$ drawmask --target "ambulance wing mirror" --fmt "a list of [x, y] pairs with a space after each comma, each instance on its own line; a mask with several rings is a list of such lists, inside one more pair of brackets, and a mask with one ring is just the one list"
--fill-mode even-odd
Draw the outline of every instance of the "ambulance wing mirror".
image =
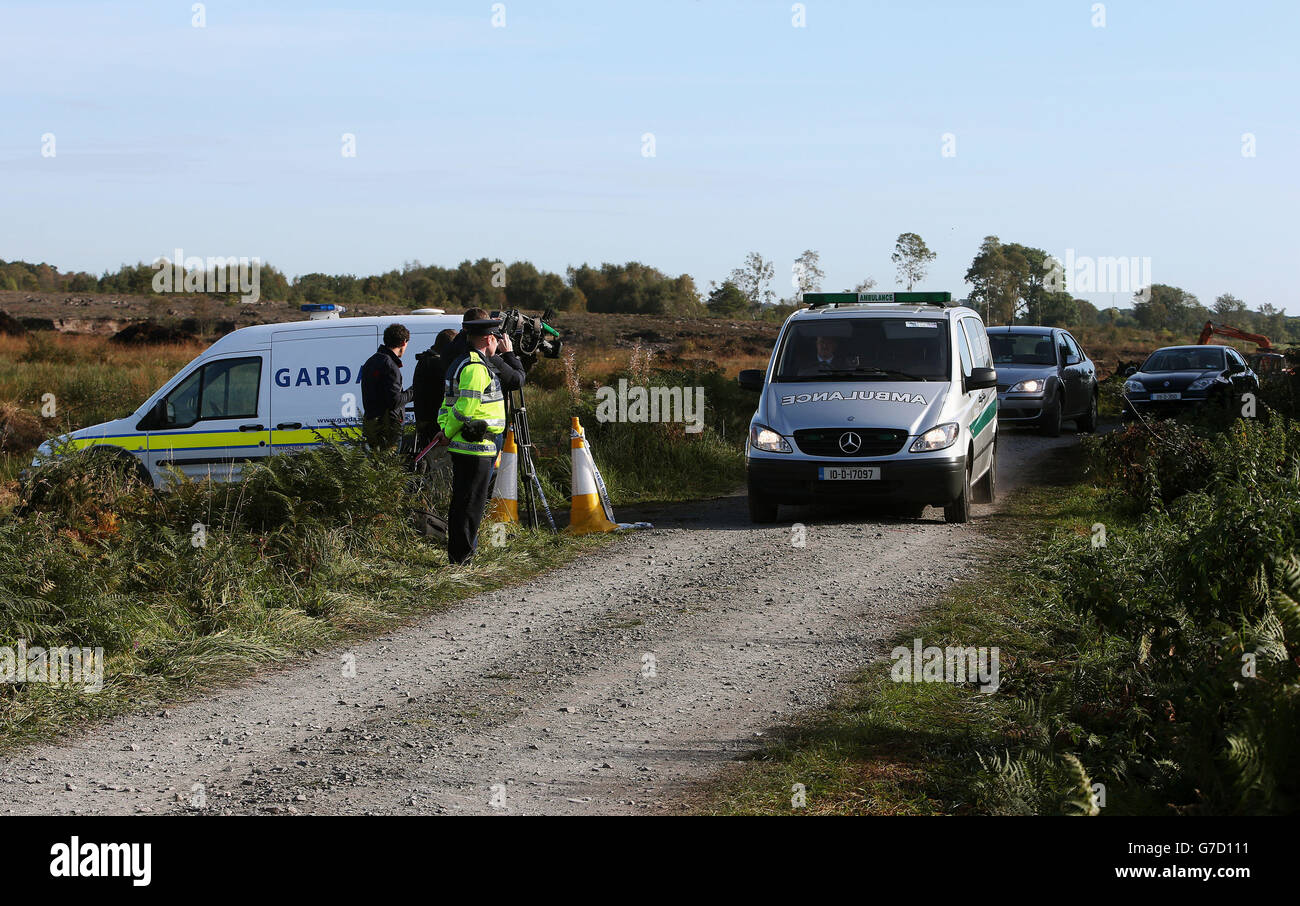
[[739, 371], [738, 378], [738, 382], [741, 388], [747, 390], [755, 392], [761, 392], [763, 388], [765, 375], [765, 371], [760, 369], [747, 369]]
[[964, 387], [965, 391], [995, 388], [997, 384], [997, 377], [995, 368], [984, 368], [978, 367], [972, 369], [971, 375], [964, 380]]

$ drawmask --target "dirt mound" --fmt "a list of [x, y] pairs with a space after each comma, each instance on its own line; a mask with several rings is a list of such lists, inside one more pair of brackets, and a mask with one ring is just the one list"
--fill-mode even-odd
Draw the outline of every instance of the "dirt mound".
[[0, 310], [0, 335], [22, 336], [27, 333], [27, 328], [19, 321], [5, 312]]
[[25, 453], [37, 446], [49, 433], [35, 414], [11, 402], [2, 402], [0, 406], [0, 452], [11, 453]]
[[187, 343], [197, 340], [195, 335], [175, 327], [170, 327], [149, 321], [129, 325], [110, 338], [110, 342], [126, 345], [151, 345]]

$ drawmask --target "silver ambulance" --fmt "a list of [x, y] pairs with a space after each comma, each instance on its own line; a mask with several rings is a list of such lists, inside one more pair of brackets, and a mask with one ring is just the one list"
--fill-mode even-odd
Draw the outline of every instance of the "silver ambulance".
[[120, 419], [84, 428], [42, 444], [37, 452], [34, 466], [66, 449], [94, 448], [99, 455], [115, 457], [147, 483], [161, 487], [170, 468], [192, 477], [236, 480], [247, 463], [319, 444], [361, 425], [360, 367], [378, 348], [384, 329], [391, 323], [403, 323], [412, 334], [403, 362], [404, 384], [410, 385], [416, 354], [432, 345], [439, 330], [460, 328], [460, 317], [432, 309], [401, 316], [341, 318], [335, 305], [302, 305], [309, 320], [244, 327], [221, 338], [181, 370], [132, 413]]
[[876, 292], [868, 293], [805, 293], [806, 308], [793, 313], [784, 324], [766, 370], [741, 371], [739, 384], [761, 394], [745, 448], [749, 510], [754, 522], [775, 522], [780, 504], [877, 503], [916, 517], [929, 505], [943, 507], [948, 522], [968, 522], [973, 502], [991, 502], [995, 494], [997, 419], [996, 377], [984, 324], [975, 310], [952, 306], [950, 293]]

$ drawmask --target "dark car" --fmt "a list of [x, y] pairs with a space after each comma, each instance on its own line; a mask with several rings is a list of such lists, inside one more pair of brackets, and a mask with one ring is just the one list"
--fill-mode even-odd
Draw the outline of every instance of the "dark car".
[[1258, 392], [1260, 379], [1237, 351], [1229, 347], [1206, 345], [1164, 347], [1153, 352], [1139, 368], [1127, 376], [1124, 388], [1124, 416], [1131, 419], [1136, 413], [1155, 418], [1170, 417], [1188, 409], [1202, 406], [1209, 401], [1218, 401], [1226, 405], [1243, 394]]
[[988, 327], [987, 332], [998, 377], [998, 415], [1000, 423], [1021, 424], [1037, 427], [1048, 436], [1060, 435], [1063, 421], [1073, 420], [1080, 431], [1093, 432], [1097, 428], [1098, 386], [1095, 365], [1072, 335], [1060, 328], [1033, 326]]

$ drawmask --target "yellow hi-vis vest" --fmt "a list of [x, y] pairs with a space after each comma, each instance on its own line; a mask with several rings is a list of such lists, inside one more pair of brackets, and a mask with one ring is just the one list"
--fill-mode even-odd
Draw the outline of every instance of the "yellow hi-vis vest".
[[504, 396], [498, 377], [477, 351], [472, 350], [447, 375], [443, 402], [438, 413], [438, 423], [448, 440], [449, 450], [456, 453], [485, 456], [496, 456], [497, 450], [494, 441], [487, 437], [477, 442], [459, 438], [466, 423], [475, 419], [486, 421], [488, 435], [503, 433], [505, 426], [505, 409]]

